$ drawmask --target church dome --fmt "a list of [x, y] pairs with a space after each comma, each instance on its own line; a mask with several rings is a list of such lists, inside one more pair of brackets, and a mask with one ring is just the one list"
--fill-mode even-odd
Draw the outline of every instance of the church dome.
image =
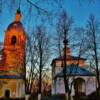
[[8, 26], [7, 30], [14, 29], [23, 29], [23, 26], [21, 22], [20, 23], [21, 18], [21, 14], [20, 7], [19, 10], [18, 8], [13, 22]]
[[23, 29], [23, 26], [21, 22], [17, 22], [16, 21], [12, 22], [8, 27], [7, 30], [14, 29]]

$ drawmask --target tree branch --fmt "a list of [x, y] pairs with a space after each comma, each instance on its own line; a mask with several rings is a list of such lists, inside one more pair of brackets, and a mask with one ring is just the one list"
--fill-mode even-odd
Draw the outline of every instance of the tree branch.
[[46, 13], [48, 13], [48, 11], [44, 9], [41, 8], [32, 2], [33, 1], [27, 0], [28, 4], [29, 3], [37, 9], [38, 9]]

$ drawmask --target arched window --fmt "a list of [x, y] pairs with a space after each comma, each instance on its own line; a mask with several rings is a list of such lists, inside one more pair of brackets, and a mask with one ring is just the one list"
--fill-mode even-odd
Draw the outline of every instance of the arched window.
[[11, 40], [11, 44], [14, 45], [16, 44], [16, 36], [12, 36]]

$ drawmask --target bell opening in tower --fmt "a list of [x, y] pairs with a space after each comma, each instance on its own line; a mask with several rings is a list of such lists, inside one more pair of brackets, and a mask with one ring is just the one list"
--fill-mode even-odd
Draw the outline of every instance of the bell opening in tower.
[[16, 36], [12, 36], [11, 40], [11, 44], [14, 45], [16, 44]]

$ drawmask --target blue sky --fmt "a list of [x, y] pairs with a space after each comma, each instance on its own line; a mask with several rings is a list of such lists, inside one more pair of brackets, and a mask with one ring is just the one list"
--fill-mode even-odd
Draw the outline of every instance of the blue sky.
[[[84, 26], [86, 25], [86, 21], [87, 21], [90, 14], [94, 14], [99, 21], [100, 17], [100, 1], [98, 0], [94, 0], [96, 1], [90, 4], [88, 4], [90, 3], [86, 1], [88, 0], [61, 0], [62, 5], [63, 3], [63, 8], [66, 10], [69, 15], [73, 17], [75, 23], [73, 24], [76, 26]], [[15, 15], [17, 7], [18, 9], [17, 5], [11, 13], [10, 11], [6, 5], [6, 3], [3, 8], [2, 13], [0, 15], [0, 41], [3, 41], [4, 39], [4, 32], [9, 24], [14, 20], [14, 17]], [[47, 3], [47, 6], [45, 2], [45, 4], [41, 2], [39, 5], [43, 8], [45, 8], [47, 10], [54, 9], [51, 11], [57, 11], [56, 7], [53, 6], [55, 5], [48, 5]], [[34, 8], [32, 9], [34, 10], [33, 13], [34, 13], [32, 17], [32, 23], [31, 21], [29, 27], [30, 25], [30, 27], [35, 25], [36, 23], [35, 19], [39, 20], [38, 19], [38, 17], [35, 18], [35, 12], [36, 12]], [[24, 14], [25, 16], [24, 12], [25, 10], [24, 8], [26, 7], [24, 1], [25, 0], [22, 0], [21, 6], [22, 14], [22, 19], [23, 19]], [[24, 19], [28, 21], [26, 23], [25, 25], [24, 23], [24, 20], [22, 20], [22, 23], [24, 24], [23, 26], [24, 26], [26, 31], [28, 30], [28, 27], [27, 27], [29, 23], [28, 20], [29, 20], [28, 18]], [[36, 0], [30, 0], [35, 3], [35, 1], [38, 1]], [[58, 12], [59, 14], [59, 9]], [[51, 34], [52, 36], [52, 33]]]
[[87, 2], [84, 0], [85, 1], [80, 3], [75, 1], [79, 1], [77, 0], [67, 0], [71, 2], [65, 3], [67, 4], [66, 7], [67, 11], [70, 15], [74, 17], [75, 23], [76, 25], [80, 26], [84, 26], [84, 24], [85, 24], [87, 20], [89, 15], [92, 14], [94, 14], [99, 20], [100, 16], [100, 12], [99, 14], [100, 10], [100, 2], [97, 0], [95, 0], [95, 3], [88, 4], [90, 3], [88, 2]]

